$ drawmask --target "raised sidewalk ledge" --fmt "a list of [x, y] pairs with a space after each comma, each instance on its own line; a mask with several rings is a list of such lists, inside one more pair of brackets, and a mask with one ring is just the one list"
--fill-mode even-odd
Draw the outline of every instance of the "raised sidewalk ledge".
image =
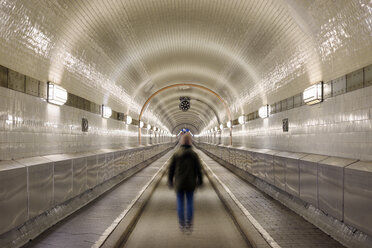
[[[317, 154], [297, 153], [267, 149], [262, 149], [242, 147], [235, 147], [205, 143], [198, 143], [197, 145], [224, 162], [261, 180], [277, 191], [288, 195], [287, 199], [298, 199], [306, 209], [314, 209], [314, 212], [323, 213], [319, 215], [314, 214], [308, 220], [344, 244], [351, 247], [357, 244], [361, 244], [363, 248], [365, 244], [372, 245], [372, 161], [361, 161], [354, 159], [327, 156]], [[301, 216], [306, 216], [306, 212], [301, 212]], [[291, 204], [285, 203], [289, 208]], [[299, 207], [293, 211], [298, 212]]]
[[174, 145], [174, 143], [162, 143], [148, 146], [143, 146], [131, 148], [126, 147], [122, 149], [104, 149], [88, 152], [68, 154], [60, 154], [26, 158], [17, 160], [0, 161], [0, 237], [13, 229], [18, 228], [27, 221], [38, 216], [55, 207], [62, 204], [75, 197], [87, 191], [92, 189], [106, 181], [161, 153]]

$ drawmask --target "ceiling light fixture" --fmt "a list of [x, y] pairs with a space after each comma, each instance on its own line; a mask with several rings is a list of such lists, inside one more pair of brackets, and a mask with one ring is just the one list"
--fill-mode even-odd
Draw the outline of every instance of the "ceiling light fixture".
[[179, 99], [180, 101], [179, 108], [183, 111], [185, 112], [189, 110], [191, 105], [190, 104], [190, 98], [188, 97], [180, 97]]

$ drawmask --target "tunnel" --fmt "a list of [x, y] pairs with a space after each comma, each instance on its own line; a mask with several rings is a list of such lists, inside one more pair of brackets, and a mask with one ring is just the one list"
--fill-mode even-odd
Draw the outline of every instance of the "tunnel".
[[[0, 247], [51, 248], [97, 247], [244, 247], [275, 248], [298, 247], [372, 247], [372, 0], [94, 0], [84, 1], [62, 0], [0, 0]], [[181, 165], [190, 167], [193, 189], [180, 190]], [[192, 210], [185, 224], [182, 216]]]

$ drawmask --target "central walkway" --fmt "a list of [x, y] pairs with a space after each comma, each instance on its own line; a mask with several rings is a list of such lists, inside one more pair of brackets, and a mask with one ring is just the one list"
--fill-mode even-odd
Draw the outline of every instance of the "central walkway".
[[210, 184], [207, 178], [204, 176], [204, 186], [196, 191], [194, 198], [195, 202], [195, 211], [193, 232], [189, 234], [181, 232], [178, 226], [178, 218], [176, 212], [176, 195], [174, 191], [169, 189], [166, 184], [166, 176], [164, 176], [161, 182], [155, 191], [124, 247], [129, 248], [162, 248], [166, 247], [173, 248], [193, 247], [204, 248], [212, 247], [216, 248], [231, 247], [247, 247], [247, 243], [241, 234]]

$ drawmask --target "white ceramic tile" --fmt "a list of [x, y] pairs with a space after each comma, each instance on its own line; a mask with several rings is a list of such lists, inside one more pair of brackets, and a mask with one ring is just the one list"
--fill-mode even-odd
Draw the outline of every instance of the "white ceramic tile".
[[[367, 90], [369, 93], [371, 86], [342, 95], [334, 97], [323, 103], [315, 106], [305, 106], [271, 115], [268, 119], [259, 119], [247, 122], [246, 124], [233, 127], [233, 145], [238, 147], [240, 146], [275, 149], [285, 151], [312, 153], [366, 160], [371, 160], [371, 146], [372, 128], [371, 109], [366, 101], [359, 101]], [[222, 144], [229, 145], [229, 133], [227, 128], [222, 132]], [[281, 125], [284, 118], [289, 118], [289, 132], [283, 132]], [[212, 139], [212, 143], [218, 143], [218, 137]], [[204, 137], [200, 140], [206, 141], [208, 137]], [[350, 109], [350, 105], [355, 106]]]

